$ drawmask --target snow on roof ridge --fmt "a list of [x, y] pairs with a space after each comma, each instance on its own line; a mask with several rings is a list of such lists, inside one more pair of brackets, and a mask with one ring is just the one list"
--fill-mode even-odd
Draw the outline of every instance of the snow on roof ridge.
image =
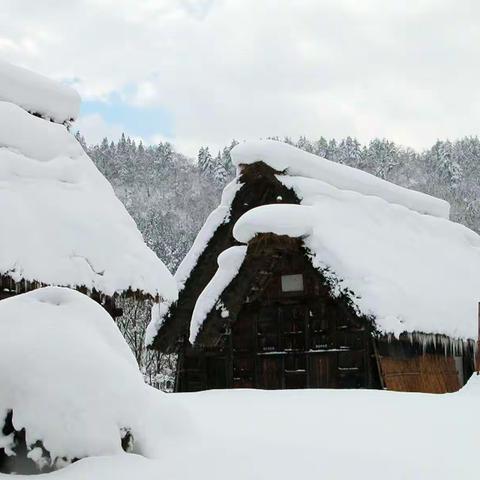
[[402, 205], [416, 212], [449, 219], [450, 207], [448, 202], [417, 191], [408, 189], [389, 182], [361, 170], [331, 161], [313, 154], [304, 151], [286, 143], [272, 140], [258, 140], [241, 143], [235, 146], [231, 152], [232, 161], [238, 167], [243, 164], [250, 164], [262, 161], [278, 171], [297, 176], [320, 180], [342, 190], [351, 190], [366, 195], [377, 196], [391, 203]]
[[73, 88], [27, 69], [11, 64], [0, 59], [0, 100], [12, 103], [31, 113], [53, 121], [57, 123], [63, 123], [75, 120], [79, 115], [81, 99], [79, 95]]

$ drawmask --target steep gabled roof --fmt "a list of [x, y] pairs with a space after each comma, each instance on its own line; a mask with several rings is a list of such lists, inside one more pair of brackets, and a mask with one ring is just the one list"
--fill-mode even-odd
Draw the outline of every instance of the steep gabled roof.
[[204, 288], [214, 275], [217, 269], [217, 258], [223, 251], [239, 243], [233, 238], [232, 231], [236, 221], [246, 211], [257, 206], [273, 203], [299, 203], [298, 199], [293, 191], [286, 187], [277, 179], [275, 170], [260, 161], [253, 165], [245, 166], [234, 181], [225, 188], [221, 204], [208, 218], [198, 235], [191, 249], [179, 267], [175, 275], [179, 292], [179, 302], [159, 305], [152, 310], [152, 320], [147, 330], [146, 343], [151, 347], [166, 351], [173, 349], [177, 337], [189, 337], [189, 327], [192, 313], [198, 298]]
[[341, 190], [319, 181], [295, 177], [282, 180], [293, 187], [302, 199], [301, 205], [279, 205], [258, 207], [244, 214], [236, 224], [233, 233], [238, 241], [247, 243], [259, 233], [272, 233], [302, 238], [314, 266], [321, 271], [327, 269], [355, 294], [353, 300], [362, 314], [375, 317], [376, 327], [383, 332], [398, 336], [404, 332], [417, 332], [441, 334], [454, 338], [473, 339], [476, 335], [477, 304], [480, 298], [480, 236], [463, 226], [445, 219], [421, 214], [402, 206], [389, 203], [380, 198]]
[[[11, 277], [14, 281], [27, 280], [46, 285], [81, 287], [109, 295], [127, 290], [174, 301], [177, 295], [176, 286], [170, 273], [158, 257], [147, 247], [135, 223], [115, 194], [111, 186], [98, 170], [79, 144], [64, 126], [27, 113], [25, 106], [2, 101], [0, 108], [0, 275]], [[15, 99], [9, 90], [3, 91], [6, 81], [0, 68], [0, 98]], [[52, 82], [47, 82], [53, 98], [52, 112], [57, 110]], [[44, 112], [47, 112], [48, 98], [39, 98]], [[34, 75], [28, 75], [23, 85], [28, 88]], [[59, 96], [63, 98], [63, 89], [59, 87]]]
[[271, 140], [260, 140], [239, 144], [231, 151], [232, 161], [237, 167], [254, 163], [261, 161], [277, 171], [282, 172], [289, 176], [297, 176], [321, 181], [341, 190], [352, 191], [365, 195], [379, 197], [390, 203], [404, 206], [417, 212], [448, 219], [449, 217], [450, 206], [448, 202], [417, 191], [411, 190], [394, 184], [361, 170], [337, 163], [299, 149], [285, 143]]
[[[444, 335], [452, 338], [471, 339], [476, 336], [476, 312], [480, 294], [480, 236], [467, 228], [448, 220], [449, 205], [445, 201], [397, 186], [361, 171], [320, 158], [279, 142], [262, 141], [242, 143], [232, 150], [232, 157], [239, 170], [251, 168], [262, 163], [282, 186], [279, 204], [273, 199], [243, 208], [245, 213], [235, 211], [235, 199], [232, 203], [230, 224], [235, 224], [228, 234], [233, 237], [224, 249], [236, 244], [247, 243], [259, 233], [271, 233], [301, 239], [316, 268], [340, 282], [338, 292], [353, 291], [352, 299], [360, 314], [374, 318], [378, 329], [387, 334], [399, 335], [404, 332], [418, 332]], [[210, 272], [208, 279], [197, 283], [195, 301], [211, 297], [207, 283], [213, 278], [216, 268], [211, 257], [209, 264]], [[192, 340], [202, 326], [197, 315], [190, 331]], [[184, 316], [193, 315], [194, 303], [184, 311]], [[224, 250], [212, 252], [209, 245], [205, 251], [217, 256]], [[251, 196], [255, 194], [255, 187], [248, 185]], [[195, 284], [195, 268], [190, 277]], [[191, 320], [182, 318], [183, 325]], [[218, 229], [213, 238], [220, 234]]]

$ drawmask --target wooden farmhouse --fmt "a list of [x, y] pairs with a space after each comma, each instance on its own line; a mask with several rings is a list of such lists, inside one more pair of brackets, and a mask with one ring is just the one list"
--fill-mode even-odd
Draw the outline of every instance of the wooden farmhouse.
[[150, 346], [161, 351], [179, 353], [176, 386], [177, 392], [221, 388], [368, 388], [439, 393], [458, 390], [472, 374], [480, 287], [480, 236], [448, 219], [449, 205], [441, 200], [393, 185], [372, 175], [323, 159], [278, 142], [262, 141], [240, 144], [231, 153], [239, 175], [224, 191], [221, 205], [211, 214], [175, 276], [180, 292], [178, 301], [161, 305], [154, 313], [150, 329]]
[[176, 298], [176, 286], [166, 267], [146, 245], [133, 220], [115, 195], [111, 186], [94, 165], [67, 127], [79, 114], [80, 98], [74, 90], [37, 74], [0, 61], [0, 246], [0, 300], [42, 286], [69, 286], [87, 294], [104, 306], [113, 317], [122, 313], [114, 301], [120, 294], [153, 302]]

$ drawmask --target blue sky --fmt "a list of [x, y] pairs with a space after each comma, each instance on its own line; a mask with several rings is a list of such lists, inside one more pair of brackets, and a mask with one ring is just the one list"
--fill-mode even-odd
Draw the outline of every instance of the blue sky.
[[149, 139], [155, 135], [160, 135], [167, 138], [173, 136], [173, 123], [172, 116], [168, 110], [160, 107], [136, 106], [126, 102], [117, 94], [112, 94], [107, 101], [83, 101], [81, 108], [81, 116], [85, 117], [94, 114], [100, 115], [107, 124], [115, 124], [125, 128], [125, 133], [133, 137], [140, 137], [145, 139]]

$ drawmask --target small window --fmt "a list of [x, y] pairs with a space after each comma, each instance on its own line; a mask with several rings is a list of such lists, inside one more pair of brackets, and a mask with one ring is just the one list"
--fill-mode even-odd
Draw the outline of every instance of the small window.
[[303, 275], [301, 274], [295, 274], [293, 275], [282, 275], [281, 280], [282, 292], [298, 292], [304, 290]]

